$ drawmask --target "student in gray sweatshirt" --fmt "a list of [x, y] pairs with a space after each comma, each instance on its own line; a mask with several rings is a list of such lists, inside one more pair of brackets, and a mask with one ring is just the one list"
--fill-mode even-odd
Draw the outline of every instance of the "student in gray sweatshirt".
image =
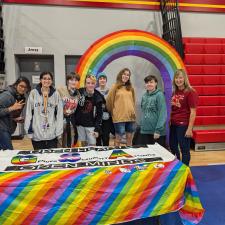
[[28, 135], [32, 140], [32, 145], [35, 150], [42, 149], [57, 148], [57, 139], [60, 138], [63, 132], [63, 108], [62, 101], [59, 94], [52, 85], [53, 81], [53, 75], [49, 72], [43, 72], [40, 76], [40, 83], [31, 92], [28, 99], [27, 106], [25, 122], [25, 130]]

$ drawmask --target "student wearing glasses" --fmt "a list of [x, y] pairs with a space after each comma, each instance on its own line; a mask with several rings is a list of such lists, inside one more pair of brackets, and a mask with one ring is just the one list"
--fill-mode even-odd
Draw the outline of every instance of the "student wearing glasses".
[[61, 98], [59, 94], [53, 86], [53, 75], [49, 72], [43, 72], [40, 76], [40, 83], [31, 92], [28, 99], [27, 106], [25, 122], [25, 130], [28, 135], [32, 140], [32, 145], [35, 150], [42, 149], [57, 148], [57, 139], [60, 138], [63, 132], [63, 106]]
[[13, 149], [11, 138], [11, 136], [14, 132], [18, 123], [23, 123], [24, 121], [23, 117], [21, 115], [23, 109], [25, 104], [25, 94], [29, 92], [31, 87], [30, 88], [30, 83], [28, 79], [24, 77], [20, 77], [14, 84], [7, 87], [0, 95], [0, 145], [0, 149]]

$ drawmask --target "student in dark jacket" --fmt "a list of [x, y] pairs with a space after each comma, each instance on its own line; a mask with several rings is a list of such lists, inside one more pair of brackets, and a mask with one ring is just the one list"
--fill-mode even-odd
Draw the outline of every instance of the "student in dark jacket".
[[85, 83], [85, 87], [79, 89], [80, 95], [77, 108], [75, 114], [75, 121], [74, 121], [77, 126], [78, 134], [78, 140], [82, 143], [83, 147], [85, 145], [96, 145], [96, 138], [100, 135], [101, 131], [102, 116], [103, 112], [102, 110], [103, 96], [96, 89], [95, 91], [96, 84], [96, 80], [95, 76], [89, 74], [89, 75], [86, 76]]
[[103, 108], [102, 125], [101, 127], [102, 131], [101, 135], [97, 138], [97, 146], [109, 146], [110, 135], [110, 131], [113, 135], [115, 133], [111, 115], [110, 114], [107, 110], [106, 105], [106, 100], [105, 100], [109, 92], [109, 88], [107, 86], [107, 77], [105, 73], [103, 72], [102, 72], [98, 74], [98, 87], [96, 88], [103, 96], [104, 97], [102, 106]]
[[25, 103], [25, 94], [30, 91], [30, 83], [28, 79], [24, 77], [21, 77], [17, 79], [17, 80], [14, 84], [7, 87], [0, 95], [0, 145], [0, 149], [13, 149], [11, 138], [11, 136], [14, 132], [18, 123], [23, 123], [24, 119], [21, 117], [21, 113], [24, 107]]

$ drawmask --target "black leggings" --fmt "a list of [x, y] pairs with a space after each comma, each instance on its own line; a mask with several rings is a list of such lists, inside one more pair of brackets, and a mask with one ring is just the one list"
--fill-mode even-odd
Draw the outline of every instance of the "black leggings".
[[139, 144], [153, 144], [157, 143], [164, 147], [165, 149], [166, 147], [166, 136], [161, 136], [157, 139], [154, 139], [154, 135], [152, 134], [141, 134], [140, 140], [141, 138], [141, 143]]
[[102, 127], [101, 125], [102, 132], [98, 138], [97, 137], [96, 144], [98, 146], [109, 146], [110, 134], [110, 133], [114, 134], [115, 133], [114, 128], [111, 117], [110, 119], [106, 120], [102, 120]]
[[45, 149], [57, 148], [57, 138], [54, 138], [56, 139], [41, 141], [36, 141], [32, 140], [32, 143], [34, 150]]

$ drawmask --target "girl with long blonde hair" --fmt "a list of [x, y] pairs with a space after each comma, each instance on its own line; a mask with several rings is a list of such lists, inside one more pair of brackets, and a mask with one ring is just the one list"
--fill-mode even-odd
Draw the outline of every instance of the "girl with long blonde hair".
[[196, 110], [197, 106], [198, 98], [196, 91], [191, 87], [186, 71], [182, 69], [178, 69], [174, 74], [173, 83], [173, 93], [171, 103], [171, 109], [170, 132], [170, 148], [173, 154], [180, 160], [180, 155], [179, 146], [182, 154], [182, 162], [187, 165], [189, 165], [190, 159], [190, 146], [191, 138], [193, 135], [192, 131], [193, 129], [194, 123], [196, 116]]

